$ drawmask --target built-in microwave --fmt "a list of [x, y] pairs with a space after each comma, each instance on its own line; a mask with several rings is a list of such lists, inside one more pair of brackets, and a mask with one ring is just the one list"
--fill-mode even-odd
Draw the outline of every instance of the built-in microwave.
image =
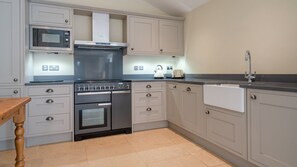
[[72, 52], [73, 48], [72, 36], [72, 32], [71, 29], [63, 28], [44, 27], [42, 26], [31, 26], [30, 29], [30, 50], [47, 51], [57, 51]]

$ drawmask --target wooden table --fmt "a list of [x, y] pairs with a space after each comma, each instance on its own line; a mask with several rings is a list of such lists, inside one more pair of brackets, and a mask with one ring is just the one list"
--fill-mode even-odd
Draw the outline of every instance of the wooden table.
[[16, 135], [15, 142], [16, 152], [15, 167], [23, 167], [25, 166], [24, 155], [24, 130], [23, 126], [25, 119], [25, 105], [32, 100], [29, 97], [25, 98], [0, 98], [0, 126], [9, 120], [13, 118], [13, 122], [14, 122], [16, 127], [15, 132], [15, 137]]

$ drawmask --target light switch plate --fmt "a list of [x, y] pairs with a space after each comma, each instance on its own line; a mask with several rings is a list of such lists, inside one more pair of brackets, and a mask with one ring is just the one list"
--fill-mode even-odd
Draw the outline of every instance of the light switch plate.
[[144, 67], [143, 66], [139, 66], [139, 70], [144, 70]]

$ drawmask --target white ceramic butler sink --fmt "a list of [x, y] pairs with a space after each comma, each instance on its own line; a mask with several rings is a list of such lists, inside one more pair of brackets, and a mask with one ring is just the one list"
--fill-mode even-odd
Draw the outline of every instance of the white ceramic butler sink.
[[225, 84], [220, 84], [218, 85], [205, 85], [203, 86], [204, 92], [204, 102], [205, 104], [223, 108], [231, 110], [238, 112], [245, 112], [245, 90], [244, 88], [240, 88], [239, 85]]

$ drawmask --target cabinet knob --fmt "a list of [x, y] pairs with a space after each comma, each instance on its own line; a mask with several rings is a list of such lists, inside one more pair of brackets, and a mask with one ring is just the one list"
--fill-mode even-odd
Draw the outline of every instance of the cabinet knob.
[[151, 111], [153, 109], [149, 107], [145, 110], [147, 111]]
[[135, 48], [131, 48], [132, 52], [134, 49]]
[[252, 95], [249, 97], [253, 100], [256, 100], [257, 98], [257, 96], [256, 95]]
[[210, 113], [210, 111], [208, 109], [206, 112], [205, 110], [205, 114], [209, 115]]
[[163, 52], [163, 49], [160, 49], [160, 52]]
[[174, 87], [173, 85], [173, 88], [177, 88], [176, 84]]
[[14, 78], [13, 80], [14, 82], [18, 82], [18, 78]]
[[44, 120], [49, 121], [53, 121], [55, 119], [51, 116], [48, 117]]
[[151, 88], [152, 86], [151, 85], [147, 85], [146, 88]]
[[51, 104], [55, 102], [51, 99], [47, 99], [49, 100], [46, 100], [46, 103]]
[[191, 91], [191, 88], [189, 87], [188, 86], [186, 90], [189, 92]]
[[147, 92], [146, 97], [151, 97], [152, 96], [149, 92], [148, 94]]
[[69, 22], [68, 19], [65, 19], [65, 23], [68, 23]]
[[18, 90], [14, 90], [13, 92], [14, 94], [18, 94], [19, 93]]
[[53, 93], [55, 91], [52, 89], [48, 89], [47, 88], [46, 93]]

